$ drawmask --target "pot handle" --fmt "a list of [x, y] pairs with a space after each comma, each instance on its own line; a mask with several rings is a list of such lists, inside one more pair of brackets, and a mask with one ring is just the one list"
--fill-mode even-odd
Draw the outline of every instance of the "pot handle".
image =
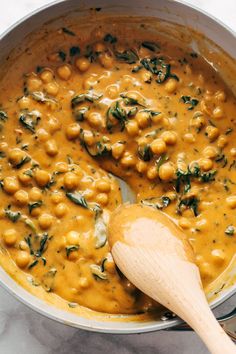
[[[217, 319], [220, 324], [222, 327], [232, 340], [236, 343], [236, 308], [229, 313], [218, 318]], [[192, 329], [186, 324], [184, 323], [182, 324], [167, 330], [174, 331], [192, 331]]]

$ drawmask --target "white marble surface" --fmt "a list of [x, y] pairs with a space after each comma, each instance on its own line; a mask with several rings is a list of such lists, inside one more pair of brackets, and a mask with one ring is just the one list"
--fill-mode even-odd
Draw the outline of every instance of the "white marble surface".
[[[208, 352], [196, 335], [192, 333], [160, 332], [145, 334], [124, 336], [99, 334], [91, 333], [67, 327], [47, 319], [29, 309], [10, 296], [6, 291], [0, 288], [0, 353], [3, 354], [75, 354], [102, 354], [105, 352], [111, 354], [140, 354], [145, 351], [148, 354], [207, 354]], [[0, 22], [0, 34], [11, 24], [31, 11], [51, 1], [47, 0], [0, 0], [1, 5]], [[197, 5], [220, 19], [236, 31], [236, 4], [235, 0], [190, 0], [187, 2]], [[236, 304], [236, 295], [218, 310], [219, 313], [224, 313], [232, 309]]]

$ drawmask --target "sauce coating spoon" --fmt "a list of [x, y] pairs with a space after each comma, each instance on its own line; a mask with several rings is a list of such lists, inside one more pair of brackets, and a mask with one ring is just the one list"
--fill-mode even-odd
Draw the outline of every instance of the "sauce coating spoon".
[[236, 348], [217, 321], [210, 309], [203, 291], [199, 271], [194, 262], [194, 256], [192, 248], [183, 232], [174, 223], [170, 218], [161, 212], [150, 207], [139, 204], [123, 204], [112, 213], [108, 227], [108, 238], [113, 257], [117, 265], [126, 277], [138, 288], [152, 298], [175, 313], [191, 326], [202, 339], [212, 354], [236, 354]]

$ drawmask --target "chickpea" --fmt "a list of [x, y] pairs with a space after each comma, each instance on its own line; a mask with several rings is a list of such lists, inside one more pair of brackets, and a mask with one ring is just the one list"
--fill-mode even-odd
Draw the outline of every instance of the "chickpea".
[[236, 157], [236, 149], [234, 146], [232, 149], [231, 147], [230, 153], [232, 157]]
[[156, 124], [163, 122], [163, 125], [168, 126], [169, 126], [169, 122], [168, 118], [166, 122], [166, 118], [163, 117], [165, 116], [161, 113], [158, 114], [156, 114], [151, 117], [151, 121]]
[[158, 154], [159, 155], [167, 151], [167, 147], [165, 141], [163, 139], [159, 138], [158, 138], [154, 140], [153, 141], [150, 146], [151, 150], [154, 154]]
[[143, 173], [146, 172], [147, 168], [147, 163], [144, 163], [146, 162], [140, 160], [140, 161], [137, 162], [136, 167], [136, 168], [139, 173]]
[[225, 261], [225, 252], [223, 250], [219, 249], [213, 249], [211, 253], [211, 255], [213, 259], [214, 263], [217, 263], [215, 264], [220, 265], [224, 263]]
[[19, 251], [17, 254], [16, 259], [16, 263], [18, 267], [23, 268], [24, 268], [29, 264], [30, 260], [30, 256], [28, 252], [24, 251]]
[[152, 180], [158, 177], [158, 171], [156, 166], [151, 166], [147, 171], [147, 178], [151, 180]]
[[224, 135], [220, 135], [217, 141], [217, 146], [222, 149], [223, 148], [228, 144], [228, 140], [226, 136]]
[[212, 117], [216, 119], [220, 119], [222, 118], [224, 114], [223, 109], [219, 106], [218, 106], [213, 110], [212, 114], [214, 116]]
[[184, 141], [190, 144], [196, 143], [195, 142], [196, 140], [193, 134], [191, 133], [187, 133], [185, 134], [184, 135]]
[[90, 282], [89, 282], [88, 278], [84, 277], [81, 277], [79, 280], [79, 286], [84, 289], [88, 288], [90, 286]]
[[96, 199], [97, 203], [98, 203], [104, 206], [107, 205], [108, 201], [108, 195], [105, 193], [99, 193], [98, 195], [97, 193]]
[[47, 213], [44, 213], [40, 215], [38, 219], [39, 225], [41, 229], [45, 230], [51, 227], [53, 220], [53, 219], [52, 215], [51, 215]]
[[6, 193], [11, 194], [15, 194], [20, 187], [19, 184], [18, 180], [14, 177], [5, 177], [3, 181], [3, 188]]
[[215, 95], [215, 99], [220, 102], [225, 102], [226, 100], [226, 95], [224, 91], [220, 90], [216, 92]]
[[29, 199], [28, 194], [26, 191], [22, 190], [18, 190], [14, 195], [15, 200], [18, 205], [23, 206], [27, 204]]
[[90, 112], [87, 117], [87, 120], [90, 125], [94, 127], [101, 127], [103, 122], [103, 120], [101, 114], [97, 112]]
[[203, 262], [199, 264], [200, 271], [202, 278], [212, 278], [213, 276], [212, 268], [210, 264], [207, 262]]
[[15, 245], [16, 241], [17, 241], [17, 237], [18, 235], [15, 229], [8, 229], [4, 231], [2, 235], [4, 241], [7, 246], [11, 246]]
[[173, 131], [166, 131], [161, 134], [161, 137], [167, 145], [175, 145], [177, 141], [177, 134]]
[[92, 146], [94, 143], [94, 136], [92, 132], [88, 130], [84, 130], [84, 139], [85, 143], [89, 146]]
[[21, 110], [28, 109], [29, 109], [31, 103], [31, 99], [29, 97], [23, 96], [23, 97], [19, 99], [17, 103], [18, 103], [19, 107]]
[[51, 199], [54, 204], [57, 204], [63, 201], [64, 197], [63, 193], [59, 191], [54, 192], [51, 196]]
[[112, 154], [113, 158], [117, 160], [117, 159], [121, 158], [122, 154], [123, 155], [125, 148], [125, 144], [119, 142], [112, 144]]
[[84, 192], [83, 194], [86, 199], [89, 200], [93, 198], [95, 194], [95, 191], [92, 189], [87, 188]]
[[57, 81], [54, 81], [50, 82], [46, 84], [45, 85], [44, 87], [46, 92], [50, 95], [55, 96], [57, 95], [59, 91], [59, 87], [57, 83], [55, 82]]
[[63, 173], [67, 172], [68, 170], [68, 164], [63, 162], [57, 162], [59, 163], [55, 163], [57, 164], [55, 165], [58, 172]]
[[47, 154], [52, 157], [58, 154], [58, 149], [56, 141], [53, 139], [49, 140], [45, 143], [45, 149]]
[[165, 89], [167, 93], [172, 93], [176, 90], [177, 86], [177, 81], [174, 79], [170, 79], [166, 82], [165, 87]]
[[73, 172], [67, 172], [64, 177], [64, 184], [65, 188], [69, 190], [73, 190], [77, 188], [79, 185], [79, 181], [80, 183], [79, 177]]
[[69, 140], [73, 140], [79, 137], [80, 133], [80, 129], [81, 129], [79, 124], [77, 123], [73, 123], [69, 125], [68, 126], [66, 130], [66, 135], [68, 139]]
[[41, 200], [42, 198], [42, 193], [40, 189], [36, 187], [33, 187], [29, 192], [29, 196], [30, 200], [35, 201]]
[[169, 181], [173, 179], [175, 174], [175, 169], [173, 165], [169, 162], [166, 162], [161, 165], [159, 169], [159, 176], [161, 180], [165, 181]]
[[50, 174], [47, 171], [43, 170], [37, 169], [34, 176], [37, 184], [41, 187], [43, 187], [48, 184], [51, 178]]
[[117, 97], [119, 92], [118, 89], [117, 85], [109, 85], [106, 89], [106, 93], [109, 98], [114, 99]]
[[200, 168], [204, 171], [209, 171], [213, 166], [213, 161], [211, 159], [207, 158], [202, 158], [198, 161]]
[[147, 72], [143, 72], [141, 76], [143, 81], [146, 83], [151, 83], [152, 79], [152, 77], [151, 73]]
[[111, 188], [111, 184], [107, 181], [104, 179], [100, 179], [102, 180], [98, 180], [96, 183], [96, 187], [98, 191], [107, 193], [110, 192]]
[[126, 129], [128, 133], [130, 136], [134, 136], [138, 135], [139, 131], [139, 129], [137, 121], [133, 120], [129, 121], [126, 125]]
[[112, 56], [108, 53], [106, 52], [99, 55], [99, 61], [101, 65], [105, 68], [110, 69], [113, 65], [114, 62]]
[[201, 130], [206, 124], [206, 120], [203, 115], [202, 112], [196, 112], [194, 116], [190, 121], [190, 126], [198, 130]]
[[41, 128], [37, 129], [36, 133], [38, 138], [40, 142], [44, 142], [48, 140], [49, 138], [49, 134], [44, 128]]
[[67, 243], [70, 245], [78, 245], [80, 241], [80, 234], [78, 232], [71, 230], [73, 231], [69, 231], [66, 236]]
[[206, 127], [206, 134], [211, 142], [212, 141], [213, 141], [217, 139], [219, 135], [219, 129], [216, 127], [210, 125]]
[[145, 111], [141, 112], [138, 112], [135, 117], [135, 118], [137, 122], [139, 127], [143, 129], [144, 128], [146, 128], [149, 124], [150, 126], [151, 121], [150, 120], [150, 116], [148, 112], [144, 112]]
[[181, 217], [178, 222], [179, 226], [183, 229], [189, 229], [191, 227], [191, 223], [187, 218]]
[[209, 159], [214, 159], [218, 154], [218, 149], [216, 147], [212, 146], [207, 146], [203, 151], [204, 158], [205, 157]]
[[121, 159], [121, 165], [126, 168], [133, 167], [136, 163], [136, 159], [133, 155], [128, 152], [127, 151]]
[[227, 205], [232, 209], [235, 209], [236, 207], [236, 195], [232, 195], [228, 197], [227, 196], [226, 201]]
[[61, 124], [59, 120], [55, 117], [51, 116], [49, 119], [49, 121], [47, 123], [50, 133], [53, 134], [57, 131], [60, 130], [61, 126]]
[[42, 80], [41, 80], [36, 76], [32, 76], [28, 78], [27, 83], [27, 87], [30, 92], [39, 90], [41, 88], [42, 84]]
[[63, 65], [57, 68], [57, 73], [58, 75], [61, 79], [66, 81], [71, 77], [72, 73], [71, 69], [69, 65], [65, 64], [66, 65]]
[[75, 62], [75, 66], [82, 72], [84, 72], [88, 70], [90, 66], [91, 63], [90, 63], [89, 59], [88, 59], [84, 57], [80, 57], [82, 58], [77, 58]]
[[8, 157], [8, 158], [10, 162], [13, 166], [17, 166], [26, 156], [26, 154], [21, 150], [17, 148], [10, 150]]
[[50, 69], [45, 69], [40, 75], [41, 80], [45, 83], [50, 83], [53, 79], [54, 78], [53, 73]]
[[64, 203], [60, 203], [56, 206], [55, 211], [55, 215], [59, 218], [63, 218], [61, 217], [65, 216], [68, 211], [68, 208], [66, 204]]
[[31, 170], [23, 169], [25, 170], [21, 170], [18, 174], [18, 178], [20, 182], [24, 185], [29, 185], [31, 182], [32, 181]]
[[20, 250], [24, 250], [25, 251], [29, 249], [29, 247], [27, 243], [25, 242], [27, 241], [22, 240], [19, 242], [19, 246]]

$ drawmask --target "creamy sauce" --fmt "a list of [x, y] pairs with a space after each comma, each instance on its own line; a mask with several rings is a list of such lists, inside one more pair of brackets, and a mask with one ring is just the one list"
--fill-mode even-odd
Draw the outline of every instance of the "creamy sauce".
[[1, 264], [18, 281], [35, 294], [53, 298], [54, 303], [59, 305], [62, 298], [75, 313], [77, 304], [102, 312], [127, 314], [145, 312], [155, 309], [157, 305], [140, 292], [118, 272], [111, 255], [106, 235], [106, 227], [110, 212], [122, 203], [119, 188], [110, 171], [125, 179], [137, 195], [137, 202], [153, 206], [170, 215], [185, 232], [193, 248], [204, 286], [208, 286], [227, 268], [236, 250], [236, 226], [235, 219], [236, 197], [236, 139], [236, 100], [213, 69], [198, 55], [188, 48], [176, 45], [165, 37], [153, 32], [147, 32], [141, 22], [133, 27], [117, 24], [100, 26], [99, 30], [83, 32], [80, 27], [64, 28], [54, 32], [35, 42], [11, 64], [1, 82], [0, 102], [1, 112], [0, 155], [1, 207], [0, 216]]

